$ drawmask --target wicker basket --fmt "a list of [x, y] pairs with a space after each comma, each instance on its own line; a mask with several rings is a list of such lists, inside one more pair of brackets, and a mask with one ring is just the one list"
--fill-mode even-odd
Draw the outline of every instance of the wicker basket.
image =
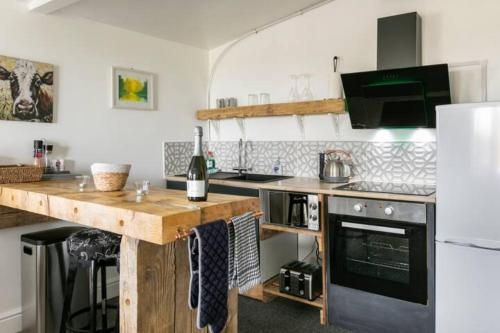
[[43, 168], [34, 166], [24, 165], [0, 165], [0, 184], [15, 183], [32, 182], [36, 182], [41, 180], [43, 175]]
[[111, 173], [97, 173], [93, 174], [94, 183], [97, 190], [102, 191], [118, 191], [123, 189], [126, 183], [128, 177], [128, 173]]

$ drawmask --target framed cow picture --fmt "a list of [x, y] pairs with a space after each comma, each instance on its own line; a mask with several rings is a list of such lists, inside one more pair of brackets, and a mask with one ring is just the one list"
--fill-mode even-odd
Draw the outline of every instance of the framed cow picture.
[[143, 110], [155, 110], [155, 74], [131, 69], [112, 67], [112, 108]]
[[54, 65], [4, 56], [0, 56], [0, 120], [7, 120], [52, 123], [54, 118], [53, 114], [54, 96]]

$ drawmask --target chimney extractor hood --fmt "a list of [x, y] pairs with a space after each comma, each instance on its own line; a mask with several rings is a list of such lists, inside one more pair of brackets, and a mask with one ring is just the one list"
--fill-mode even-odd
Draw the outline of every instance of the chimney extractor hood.
[[421, 59], [420, 16], [416, 12], [378, 19], [378, 41], [377, 56], [378, 71], [346, 74], [341, 75], [346, 101], [346, 107], [350, 117], [352, 128], [357, 129], [392, 128], [413, 128], [418, 127], [435, 128], [435, 106], [451, 103], [448, 69], [447, 64], [427, 66], [421, 66]]
[[422, 66], [421, 55], [421, 21], [420, 16], [415, 12], [382, 18], [378, 18], [377, 33], [377, 69], [381, 70], [399, 68]]

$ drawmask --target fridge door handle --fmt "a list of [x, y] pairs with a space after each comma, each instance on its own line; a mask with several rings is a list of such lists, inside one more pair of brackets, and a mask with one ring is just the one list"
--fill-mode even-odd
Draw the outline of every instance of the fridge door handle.
[[444, 240], [444, 243], [447, 244], [457, 245], [460, 246], [473, 248], [480, 249], [495, 251], [499, 251], [500, 253], [500, 248], [496, 247], [481, 246], [479, 245], [467, 242], [463, 242], [454, 240]]

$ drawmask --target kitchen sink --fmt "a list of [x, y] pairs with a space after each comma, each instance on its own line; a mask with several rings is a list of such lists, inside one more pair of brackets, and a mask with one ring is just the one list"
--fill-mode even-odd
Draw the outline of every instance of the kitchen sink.
[[[258, 174], [246, 173], [240, 174], [232, 172], [217, 172], [209, 175], [209, 179], [215, 179], [231, 181], [236, 181], [253, 182], [262, 183], [276, 181], [285, 179], [294, 178], [292, 176], [274, 175]], [[182, 174], [180, 175], [176, 175], [182, 177], [186, 177], [186, 174]]]
[[244, 174], [229, 178], [228, 180], [242, 181], [255, 182], [261, 182], [261, 183], [274, 181], [292, 178], [291, 176], [273, 175], [260, 174], [256, 174], [244, 173]]

